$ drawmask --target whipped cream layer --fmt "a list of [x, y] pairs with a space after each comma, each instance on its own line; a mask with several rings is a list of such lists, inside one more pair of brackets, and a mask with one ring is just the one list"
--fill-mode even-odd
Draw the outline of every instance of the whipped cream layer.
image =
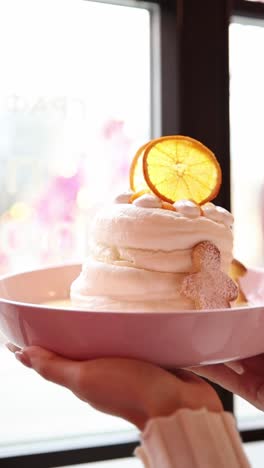
[[188, 309], [192, 308], [192, 302], [186, 298], [181, 296], [180, 289], [181, 281], [185, 275], [176, 273], [165, 273], [141, 269], [125, 266], [119, 266], [95, 260], [89, 257], [83, 266], [82, 273], [73, 283], [71, 289], [71, 298], [75, 305], [93, 310], [101, 310], [112, 311], [116, 310], [127, 311], [138, 311], [151, 312], [164, 310], [169, 311], [175, 310], [175, 303], [179, 308]]
[[156, 271], [185, 273], [190, 271], [192, 266], [191, 256], [192, 248], [198, 243], [204, 240], [212, 242], [218, 247], [221, 253], [223, 271], [227, 271], [232, 260], [233, 236], [230, 227], [201, 215], [195, 218], [189, 218], [180, 213], [159, 208], [145, 208], [129, 204], [118, 204], [110, 206], [98, 215], [92, 233], [91, 255], [100, 261], [121, 266], [128, 266]]
[[162, 202], [153, 195], [147, 194], [135, 199], [132, 204], [128, 202], [132, 194], [128, 192], [119, 196], [114, 203], [104, 208], [96, 217], [92, 231], [92, 238], [89, 256], [83, 265], [82, 271], [71, 287], [71, 299], [76, 306], [89, 310], [114, 311], [172, 312], [176, 310], [194, 309], [194, 304], [181, 293], [181, 284], [184, 277], [192, 271], [192, 248], [201, 241], [207, 240], [214, 243], [219, 249], [221, 253], [222, 270], [228, 272], [232, 259], [233, 237], [231, 227], [234, 218], [229, 212], [210, 203], [200, 207], [189, 201], [181, 201], [174, 204], [175, 211], [163, 209]]

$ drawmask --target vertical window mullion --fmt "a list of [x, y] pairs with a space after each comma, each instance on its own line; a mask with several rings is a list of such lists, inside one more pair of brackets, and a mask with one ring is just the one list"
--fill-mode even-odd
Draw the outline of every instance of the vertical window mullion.
[[[229, 135], [229, 55], [228, 30], [230, 17], [229, 0], [205, 0], [198, 2], [194, 0], [176, 0], [177, 7], [174, 40], [172, 44], [172, 48], [177, 59], [176, 71], [173, 77], [177, 89], [171, 96], [170, 107], [175, 105], [178, 109], [172, 114], [165, 109], [169, 104], [169, 95], [163, 106], [164, 130], [174, 128], [179, 133], [196, 138], [213, 150], [219, 160], [223, 174], [223, 181], [221, 191], [215, 202], [230, 210], [230, 158]], [[233, 412], [233, 395], [219, 386], [214, 386], [222, 400], [225, 410]], [[166, 42], [161, 49], [166, 61]], [[163, 95], [167, 93], [165, 81], [163, 85]], [[169, 66], [165, 75], [170, 85], [170, 80], [167, 76], [169, 72]]]
[[179, 98], [178, 94], [179, 90], [179, 84], [178, 43], [178, 30], [177, 25], [178, 11], [178, 2], [175, 0], [173, 1], [161, 3], [160, 22], [161, 46], [160, 52], [161, 56], [161, 135], [170, 135], [179, 133]]
[[220, 193], [216, 202], [230, 210], [230, 162], [229, 139], [229, 71], [228, 48], [228, 30], [230, 13], [228, 0], [204, 0], [200, 2], [193, 0], [177, 0], [179, 17], [177, 23], [179, 47], [178, 56], [179, 75], [180, 79], [178, 84], [179, 108], [179, 132], [194, 137], [206, 144], [216, 155], [221, 165], [223, 173], [223, 181]]

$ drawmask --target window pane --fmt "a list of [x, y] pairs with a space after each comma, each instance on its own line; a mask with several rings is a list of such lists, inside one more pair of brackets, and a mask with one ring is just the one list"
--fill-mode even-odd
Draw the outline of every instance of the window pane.
[[[100, 204], [120, 190], [127, 189], [129, 164], [136, 149], [150, 138], [150, 28], [151, 14], [147, 9], [77, 0], [10, 0], [0, 3], [0, 129], [1, 192], [0, 207], [0, 273], [19, 270], [54, 262], [82, 260], [86, 251], [90, 220]], [[130, 430], [132, 426], [118, 419], [100, 414], [77, 400], [68, 392], [40, 379], [18, 364], [1, 346], [0, 351], [0, 398], [1, 406], [0, 448], [20, 443], [83, 435], [100, 432]]]
[[102, 201], [121, 185], [127, 175], [128, 165], [134, 150], [150, 136], [150, 16], [146, 9], [115, 6], [81, 0], [11, 0], [0, 4], [0, 55], [1, 63], [0, 110], [1, 134], [0, 138], [1, 178], [1, 244], [0, 259], [1, 271], [28, 267], [40, 263], [74, 258], [82, 253], [87, 236], [84, 223], [90, 214], [90, 210], [95, 203]]
[[235, 242], [235, 247], [234, 251], [235, 257], [244, 262], [249, 266], [260, 266], [264, 264], [263, 224], [264, 220], [264, 177], [263, 144], [264, 96], [263, 90], [264, 74], [264, 63], [262, 59], [264, 43], [264, 22], [253, 23], [251, 19], [249, 23], [233, 22], [230, 27], [230, 75], [231, 79], [230, 88], [230, 106], [231, 136], [232, 208], [235, 218], [234, 234]]
[[[235, 257], [249, 266], [264, 266], [264, 179], [263, 129], [264, 113], [264, 95], [263, 91], [264, 75], [264, 63], [262, 59], [264, 47], [264, 21], [256, 21], [249, 19], [234, 18], [230, 28], [230, 114], [231, 136], [231, 165], [232, 209], [235, 218], [234, 233], [235, 246], [234, 251]], [[263, 414], [256, 410], [250, 405], [237, 398], [235, 404], [240, 425], [244, 427], [254, 420], [262, 418], [261, 424], [264, 425]]]

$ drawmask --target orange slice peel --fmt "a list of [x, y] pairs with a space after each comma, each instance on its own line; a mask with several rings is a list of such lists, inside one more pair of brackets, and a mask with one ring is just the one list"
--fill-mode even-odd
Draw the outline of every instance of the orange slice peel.
[[130, 166], [130, 171], [129, 175], [130, 187], [134, 192], [141, 192], [142, 190], [146, 191], [143, 193], [150, 193], [150, 189], [145, 179], [143, 169], [143, 160], [144, 152], [149, 143], [146, 143], [139, 148], [134, 157]]
[[150, 191], [148, 190], [141, 190], [137, 192], [136, 192], [133, 194], [131, 196], [129, 200], [130, 203], [133, 203], [133, 201], [145, 194], [150, 193]]
[[176, 211], [176, 209], [171, 203], [167, 202], [162, 202], [162, 207], [161, 205], [162, 209], [163, 209], [171, 211]]

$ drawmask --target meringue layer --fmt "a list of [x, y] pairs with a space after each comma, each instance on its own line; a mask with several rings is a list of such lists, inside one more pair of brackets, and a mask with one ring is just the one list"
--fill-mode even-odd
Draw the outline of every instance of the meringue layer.
[[185, 206], [179, 205], [179, 211], [171, 211], [157, 207], [157, 202], [153, 198], [153, 205], [145, 198], [141, 203], [124, 203], [119, 201], [103, 209], [96, 217], [92, 231], [92, 239], [89, 258], [84, 262], [81, 274], [73, 283], [71, 287], [71, 299], [76, 306], [89, 310], [112, 311], [159, 312], [172, 312], [176, 310], [194, 309], [194, 304], [181, 293], [181, 284], [184, 277], [192, 271], [192, 248], [201, 241], [207, 240], [214, 243], [221, 252], [221, 266], [223, 271], [227, 272], [232, 260], [233, 237], [230, 225], [232, 221], [232, 214], [211, 204], [207, 206], [206, 215], [201, 209], [195, 211], [190, 205], [190, 217]]
[[228, 271], [229, 266], [232, 259], [233, 237], [231, 229], [223, 223], [216, 222], [204, 216], [200, 216], [196, 218], [188, 218], [180, 213], [157, 208], [153, 209], [139, 207], [132, 204], [123, 205], [119, 204], [111, 206], [98, 215], [92, 233], [91, 255], [101, 261], [120, 265], [122, 261], [128, 266], [166, 272], [189, 272], [192, 266], [191, 257], [192, 248], [201, 241], [206, 240], [214, 243], [219, 249], [221, 253], [223, 271]]

